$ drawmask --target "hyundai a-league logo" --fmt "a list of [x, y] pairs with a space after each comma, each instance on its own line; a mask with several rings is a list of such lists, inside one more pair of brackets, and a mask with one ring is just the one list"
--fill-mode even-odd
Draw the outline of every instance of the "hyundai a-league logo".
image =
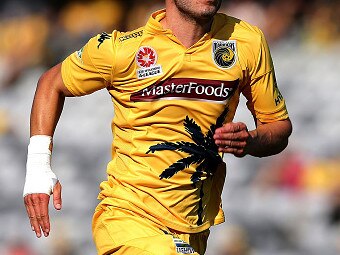
[[213, 41], [212, 52], [212, 56], [214, 61], [217, 66], [223, 69], [228, 69], [234, 66], [236, 62], [237, 58], [236, 43], [236, 41], [232, 40], [225, 41], [221, 40], [215, 40]]
[[157, 54], [155, 50], [150, 47], [146, 46], [140, 48], [137, 53], [136, 56], [137, 65], [142, 68], [145, 68], [150, 67], [155, 65], [157, 61]]
[[143, 46], [141, 47], [140, 47], [136, 54], [136, 62], [139, 68], [141, 69], [137, 69], [137, 78], [139, 79], [143, 79], [156, 76], [163, 74], [162, 68], [161, 65], [156, 65], [157, 61], [157, 54], [155, 50], [149, 46]]

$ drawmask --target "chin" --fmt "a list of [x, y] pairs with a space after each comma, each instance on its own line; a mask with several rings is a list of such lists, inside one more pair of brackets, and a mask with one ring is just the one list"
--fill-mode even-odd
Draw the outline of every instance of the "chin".
[[217, 12], [220, 7], [221, 3], [221, 0], [174, 0], [175, 5], [177, 6], [178, 10], [189, 17], [200, 20], [211, 19]]
[[216, 14], [220, 7], [221, 3], [220, 1], [213, 1], [215, 0], [210, 1], [208, 0], [205, 5], [202, 6], [202, 10], [200, 10], [200, 16], [210, 18], [214, 16]]
[[214, 9], [215, 10], [205, 10], [201, 12], [196, 14], [197, 19], [198, 18], [205, 19], [209, 19], [213, 18], [215, 14], [216, 14], [218, 10]]

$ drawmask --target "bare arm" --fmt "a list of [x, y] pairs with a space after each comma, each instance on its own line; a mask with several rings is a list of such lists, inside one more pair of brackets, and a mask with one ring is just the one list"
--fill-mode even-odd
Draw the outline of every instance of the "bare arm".
[[292, 125], [290, 120], [287, 119], [269, 123], [262, 123], [257, 120], [256, 122], [257, 126], [255, 130], [248, 131], [247, 127], [243, 122], [233, 123], [228, 123], [222, 127], [217, 129], [214, 136], [215, 142], [219, 146], [219, 152], [230, 153], [238, 157], [242, 157], [248, 154], [257, 157], [263, 157], [277, 154], [284, 150], [288, 144], [288, 139], [292, 131]]
[[289, 119], [279, 121], [270, 123], [262, 123], [259, 121], [257, 121], [257, 128], [254, 130], [249, 132], [251, 137], [249, 141], [248, 145], [246, 149], [246, 153], [257, 157], [261, 157], [273, 155], [278, 154], [286, 148], [288, 144], [288, 139], [292, 132], [292, 125], [290, 119]]
[[34, 98], [31, 114], [31, 118], [30, 125], [31, 129], [30, 132], [31, 136], [40, 134], [53, 136], [55, 129], [63, 108], [65, 97], [73, 95], [67, 90], [64, 84], [61, 75], [61, 64], [58, 64], [43, 74], [39, 80]]
[[[63, 83], [61, 75], [61, 65], [60, 63], [43, 74], [39, 80], [34, 98], [31, 114], [30, 128], [31, 127], [30, 132], [31, 136], [38, 135], [42, 135], [53, 136], [55, 129], [63, 108], [64, 101], [66, 96], [72, 96]], [[48, 207], [50, 196], [44, 193], [35, 193], [33, 194], [29, 194], [24, 197], [25, 206], [29, 217], [32, 230], [35, 231], [37, 237], [41, 237], [41, 230], [45, 236], [48, 236], [50, 231], [50, 225]], [[60, 210], [61, 208], [61, 185], [58, 180], [53, 189], [53, 201], [55, 209]], [[52, 152], [52, 144], [50, 144], [50, 149]]]

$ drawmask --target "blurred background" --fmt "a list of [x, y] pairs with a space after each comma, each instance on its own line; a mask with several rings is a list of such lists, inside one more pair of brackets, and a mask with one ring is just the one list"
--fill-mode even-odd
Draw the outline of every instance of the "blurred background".
[[[268, 39], [273, 57], [280, 89], [285, 98], [294, 127], [288, 148], [280, 155], [259, 159], [247, 156], [241, 160], [227, 155], [228, 175], [223, 195], [223, 207], [226, 212], [227, 222], [212, 229], [207, 255], [340, 255], [340, 88], [340, 0], [258, 0], [224, 0], [221, 11], [245, 20], [260, 27]], [[25, 0], [1, 0], [0, 5], [0, 255], [94, 255], [95, 251], [91, 235], [91, 216], [97, 203], [98, 185], [105, 177], [106, 164], [110, 159], [111, 132], [110, 123], [113, 114], [110, 96], [104, 91], [80, 98], [68, 98], [55, 137], [53, 168], [63, 184], [63, 210], [57, 213], [51, 206], [52, 231], [49, 238], [36, 239], [30, 229], [22, 199], [27, 147], [29, 136], [29, 113], [37, 81], [43, 72], [83, 46], [89, 38], [103, 31], [110, 32], [114, 29], [129, 30], [143, 25], [151, 12], [163, 7], [163, 0], [143, 1], [103, 0], [97, 1]], [[247, 122], [251, 129], [254, 123], [242, 99], [235, 120]]]

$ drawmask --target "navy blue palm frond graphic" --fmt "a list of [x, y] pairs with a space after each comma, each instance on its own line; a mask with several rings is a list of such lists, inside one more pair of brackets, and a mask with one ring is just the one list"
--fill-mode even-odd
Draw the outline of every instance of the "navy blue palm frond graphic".
[[192, 119], [187, 116], [184, 120], [184, 127], [186, 132], [190, 134], [193, 142], [177, 141], [179, 142], [165, 142], [154, 145], [150, 147], [147, 153], [154, 153], [158, 151], [170, 150], [188, 153], [188, 157], [183, 158], [173, 163], [160, 174], [160, 179], [169, 179], [179, 172], [194, 164], [197, 165], [196, 170], [191, 177], [192, 184], [196, 187], [197, 183], [201, 183], [200, 190], [200, 198], [198, 212], [198, 220], [197, 224], [201, 226], [202, 222], [203, 205], [202, 200], [204, 195], [203, 190], [203, 182], [201, 182], [201, 177], [205, 174], [212, 177], [218, 165], [222, 162], [222, 158], [218, 155], [218, 148], [214, 141], [213, 136], [217, 128], [222, 126], [228, 113], [229, 109], [225, 108], [221, 115], [217, 119], [215, 124], [212, 124], [206, 134], [203, 133], [199, 125]]

